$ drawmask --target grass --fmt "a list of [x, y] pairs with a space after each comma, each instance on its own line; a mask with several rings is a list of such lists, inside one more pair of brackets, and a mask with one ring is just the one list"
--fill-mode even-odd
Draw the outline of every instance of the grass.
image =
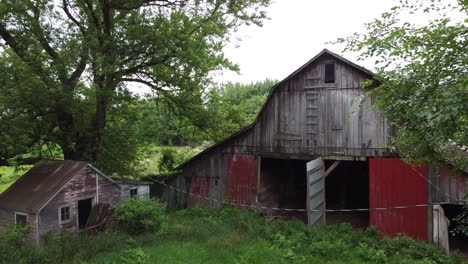
[[40, 248], [17, 243], [18, 237], [11, 233], [0, 234], [0, 263], [66, 263], [109, 264], [120, 263], [135, 264], [158, 263], [225, 263], [229, 264], [260, 263], [297, 263], [357, 264], [365, 263], [412, 264], [449, 264], [468, 263], [464, 258], [455, 255], [447, 256], [439, 249], [432, 245], [405, 237], [389, 238], [381, 239], [374, 229], [361, 232], [354, 231], [348, 223], [332, 226], [309, 227], [298, 221], [268, 221], [255, 213], [228, 208], [217, 211], [199, 208], [170, 212], [162, 215], [160, 227], [156, 231], [134, 236], [110, 228], [106, 231], [78, 237], [66, 234], [59, 237], [50, 237], [45, 245]]
[[31, 165], [24, 165], [16, 167], [0, 166], [0, 193], [4, 192], [4, 191], [10, 186], [21, 176], [28, 170], [33, 166]]

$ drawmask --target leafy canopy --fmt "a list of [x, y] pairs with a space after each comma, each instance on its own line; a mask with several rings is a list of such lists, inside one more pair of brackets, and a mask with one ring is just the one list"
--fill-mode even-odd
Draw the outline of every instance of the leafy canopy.
[[[265, 18], [265, 8], [270, 4], [270, 0], [96, 0], [5, 0], [0, 2], [0, 111], [1, 145], [0, 158], [4, 160], [26, 151], [41, 141], [60, 146], [66, 159], [90, 160], [101, 164], [106, 162], [103, 150], [109, 148], [113, 151], [135, 153], [132, 149], [135, 143], [127, 126], [132, 124], [120, 119], [128, 104], [136, 96], [128, 91], [132, 83], [151, 88], [155, 96], [186, 112], [196, 110], [202, 103], [203, 88], [210, 82], [208, 72], [224, 68], [236, 70], [236, 66], [224, 57], [222, 50], [232, 31], [244, 24], [260, 25]], [[122, 161], [130, 161], [134, 157], [122, 155]]]
[[[381, 17], [367, 24], [365, 34], [356, 33], [345, 39], [340, 39], [336, 42], [346, 44], [345, 51], [359, 52], [361, 58], [375, 58], [378, 69], [377, 79], [381, 86], [371, 91], [378, 96], [377, 104], [397, 129], [393, 147], [410, 159], [421, 161], [439, 161], [445, 159], [450, 144], [468, 145], [468, 46], [467, 9], [468, 5], [466, 1], [452, 2], [437, 0], [424, 1], [420, 0], [402, 0], [388, 12], [383, 13]], [[410, 17], [427, 17], [431, 18], [428, 23], [420, 24], [404, 20]], [[466, 159], [460, 161], [462, 167], [466, 167], [467, 163]]]

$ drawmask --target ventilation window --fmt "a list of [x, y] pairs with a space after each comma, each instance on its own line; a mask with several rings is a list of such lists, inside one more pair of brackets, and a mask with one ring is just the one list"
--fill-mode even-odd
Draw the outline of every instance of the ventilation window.
[[134, 188], [130, 189], [130, 195], [131, 199], [133, 197], [138, 197], [138, 190], [137, 188]]
[[328, 63], [330, 64], [325, 64], [325, 78], [324, 82], [327, 83], [335, 83], [335, 64], [333, 63]]
[[71, 219], [70, 214], [70, 206], [64, 206], [66, 207], [61, 207], [60, 210], [60, 222], [66, 222], [70, 220]]
[[28, 218], [26, 213], [18, 212], [16, 212], [15, 215], [15, 222], [17, 226], [23, 226], [28, 224]]

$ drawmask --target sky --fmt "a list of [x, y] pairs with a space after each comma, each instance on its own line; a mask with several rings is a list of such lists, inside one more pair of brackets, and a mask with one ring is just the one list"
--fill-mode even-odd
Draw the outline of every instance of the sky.
[[213, 79], [217, 82], [240, 82], [247, 83], [265, 80], [267, 78], [278, 80], [282, 80], [325, 48], [337, 53], [354, 62], [369, 69], [373, 68], [371, 62], [357, 62], [357, 54], [342, 53], [342, 46], [325, 43], [335, 40], [340, 37], [346, 37], [355, 32], [363, 32], [365, 23], [379, 17], [381, 13], [389, 10], [396, 3], [392, 0], [287, 0], [274, 0], [273, 4], [268, 8], [267, 13], [270, 19], [264, 22], [264, 27], [250, 26], [243, 26], [235, 33], [233, 39], [241, 38], [225, 47], [225, 56], [240, 67], [240, 74], [228, 71], [217, 72], [213, 74]]

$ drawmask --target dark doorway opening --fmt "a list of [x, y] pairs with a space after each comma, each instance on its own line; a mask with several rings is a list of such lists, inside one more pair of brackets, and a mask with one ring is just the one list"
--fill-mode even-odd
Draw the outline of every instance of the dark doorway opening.
[[79, 200], [78, 203], [78, 223], [79, 229], [81, 229], [85, 228], [90, 214], [92, 208], [92, 204], [93, 198], [90, 198], [88, 199]]
[[[346, 209], [369, 208], [369, 165], [368, 161], [341, 161], [338, 165], [326, 178], [325, 186], [326, 202], [326, 209]], [[348, 222], [355, 228], [364, 229], [369, 226], [369, 211], [364, 211], [362, 212], [326, 212], [326, 220], [327, 224], [336, 224], [342, 222]], [[335, 161], [333, 160], [325, 160], [325, 167], [328, 169]]]
[[457, 233], [456, 235], [453, 231], [458, 227], [458, 223], [453, 220], [463, 212], [463, 206], [455, 204], [445, 204], [441, 205], [444, 211], [445, 217], [450, 221], [449, 230], [449, 235], [448, 237], [449, 241], [449, 245], [450, 251], [457, 251], [466, 256], [468, 256], [468, 237], [463, 234]]
[[[266, 207], [274, 208], [306, 209], [307, 186], [306, 179], [306, 160], [282, 159], [262, 158], [260, 169], [260, 180], [258, 200], [259, 204]], [[307, 216], [305, 212], [293, 212], [274, 210], [265, 210], [264, 213], [269, 216], [286, 219], [291, 218], [298, 218], [307, 223]]]

